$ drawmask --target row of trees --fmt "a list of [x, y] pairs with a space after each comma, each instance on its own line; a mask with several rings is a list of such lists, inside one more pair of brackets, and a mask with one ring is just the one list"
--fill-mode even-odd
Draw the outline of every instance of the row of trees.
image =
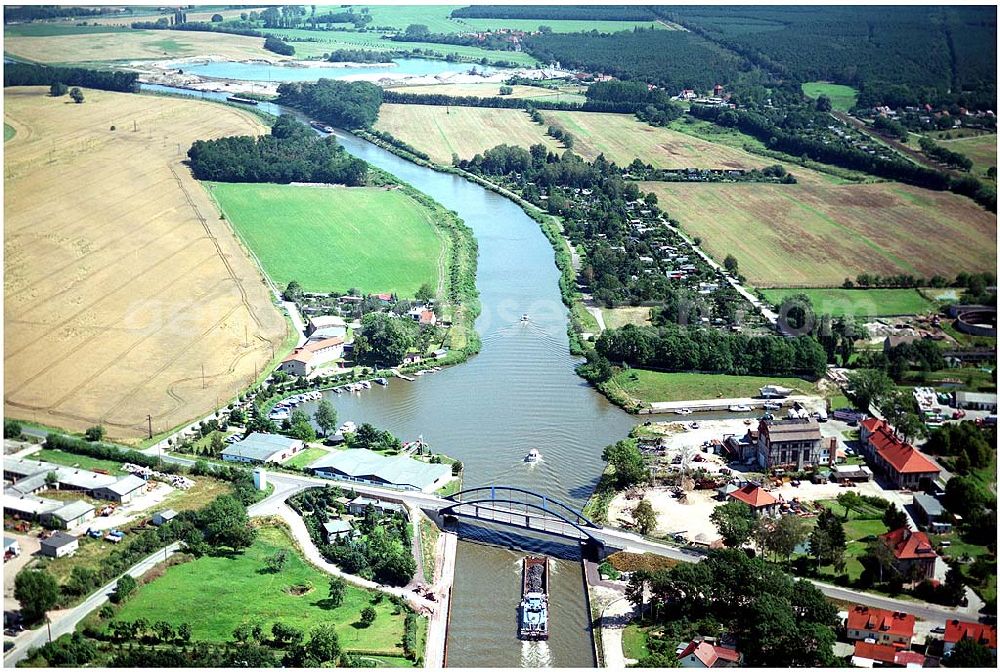
[[196, 140], [188, 152], [192, 171], [197, 179], [230, 182], [311, 182], [334, 183], [356, 186], [366, 183], [368, 166], [363, 160], [352, 157], [331, 137], [320, 138], [306, 126], [289, 115], [282, 115], [274, 124], [270, 135], [257, 137], [245, 136], [233, 136], [212, 140]]
[[967, 171], [971, 169], [973, 164], [969, 158], [962, 154], [948, 149], [936, 143], [928, 137], [921, 137], [919, 143], [920, 148], [926, 155], [935, 160], [951, 167]]
[[612, 362], [637, 367], [688, 371], [692, 370], [740, 375], [797, 375], [821, 376], [826, 369], [826, 354], [818, 342], [810, 336], [787, 338], [776, 336], [749, 336], [737, 333], [726, 333], [719, 330], [667, 325], [658, 328], [627, 325], [619, 329], [610, 329], [603, 332], [596, 342], [596, 352]]
[[139, 90], [138, 74], [134, 72], [110, 71], [101, 71], [79, 68], [54, 67], [20, 63], [9, 63], [4, 66], [4, 87], [17, 86], [48, 86], [59, 84], [104, 90], [133, 93]]
[[295, 51], [294, 47], [276, 36], [268, 35], [265, 39], [264, 46], [263, 44], [264, 49], [271, 51], [280, 55], [284, 55], [289, 56], [294, 55]]
[[380, 105], [383, 101], [383, 88], [369, 82], [346, 82], [338, 80], [321, 79], [314, 83], [290, 82], [281, 84], [277, 89], [279, 96], [277, 103], [303, 110], [321, 121], [347, 129], [370, 128], [376, 121]]
[[656, 16], [648, 7], [634, 6], [583, 6], [553, 5], [474, 5], [457, 9], [451, 12], [451, 18], [498, 19], [560, 20], [601, 21], [654, 21]]

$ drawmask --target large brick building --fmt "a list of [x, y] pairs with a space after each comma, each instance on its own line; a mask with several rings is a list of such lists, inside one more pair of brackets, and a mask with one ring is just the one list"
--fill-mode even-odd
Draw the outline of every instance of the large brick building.
[[916, 489], [926, 482], [931, 482], [938, 477], [940, 470], [934, 463], [918, 450], [898, 437], [890, 426], [882, 420], [875, 418], [870, 418], [860, 423], [860, 436], [863, 453], [875, 469], [883, 474], [890, 484], [899, 489]]
[[775, 421], [761, 420], [758, 428], [757, 447], [757, 462], [764, 469], [784, 468], [797, 471], [816, 466], [831, 464], [831, 454], [835, 455], [835, 447], [830, 440], [822, 437], [818, 423], [815, 419], [804, 418]]
[[894, 557], [893, 565], [906, 581], [912, 581], [916, 583], [922, 580], [934, 578], [934, 568], [938, 556], [926, 534], [920, 531], [913, 531], [906, 527], [902, 527], [880, 536], [881, 540], [891, 549]]

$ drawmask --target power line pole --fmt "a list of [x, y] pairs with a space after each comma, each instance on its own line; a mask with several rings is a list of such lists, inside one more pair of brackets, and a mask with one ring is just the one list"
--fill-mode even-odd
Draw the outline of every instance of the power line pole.
[[147, 414], [148, 426], [148, 435], [150, 439], [154, 436], [153, 435], [151, 423], [151, 414]]

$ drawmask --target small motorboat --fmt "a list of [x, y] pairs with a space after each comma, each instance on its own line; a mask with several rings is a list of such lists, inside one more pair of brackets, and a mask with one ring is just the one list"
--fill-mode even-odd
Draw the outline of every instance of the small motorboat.
[[529, 317], [527, 313], [524, 314], [523, 313], [520, 319], [521, 322], [527, 322], [529, 321]]
[[347, 421], [341, 425], [337, 432], [343, 434], [353, 433], [357, 433], [357, 428], [356, 424], [351, 421]]
[[531, 448], [528, 453], [524, 459], [524, 461], [529, 463], [533, 463], [541, 461], [541, 454], [536, 448]]
[[740, 404], [736, 405], [729, 405], [729, 411], [734, 412], [748, 412], [752, 410], [750, 406]]
[[675, 410], [675, 414], [682, 415], [688, 415], [692, 413], [691, 409], [687, 408], [683, 408]]
[[777, 410], [781, 409], [782, 405], [780, 401], [777, 402], [771, 401], [763, 403], [763, 408], [766, 410]]
[[694, 422], [692, 422], [690, 426], [693, 429], [699, 429], [700, 427], [699, 423], [696, 421]]
[[744, 424], [748, 426], [752, 424], [752, 420], [748, 418], [744, 420]]
[[386, 378], [382, 377], [375, 379], [376, 383], [382, 386], [387, 386], [388, 382]]

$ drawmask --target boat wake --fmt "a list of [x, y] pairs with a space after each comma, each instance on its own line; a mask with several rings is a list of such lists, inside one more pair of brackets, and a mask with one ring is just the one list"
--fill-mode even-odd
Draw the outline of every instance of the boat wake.
[[553, 667], [551, 650], [547, 641], [542, 640], [540, 641], [522, 641], [521, 652], [520, 667], [525, 668], [532, 668]]

